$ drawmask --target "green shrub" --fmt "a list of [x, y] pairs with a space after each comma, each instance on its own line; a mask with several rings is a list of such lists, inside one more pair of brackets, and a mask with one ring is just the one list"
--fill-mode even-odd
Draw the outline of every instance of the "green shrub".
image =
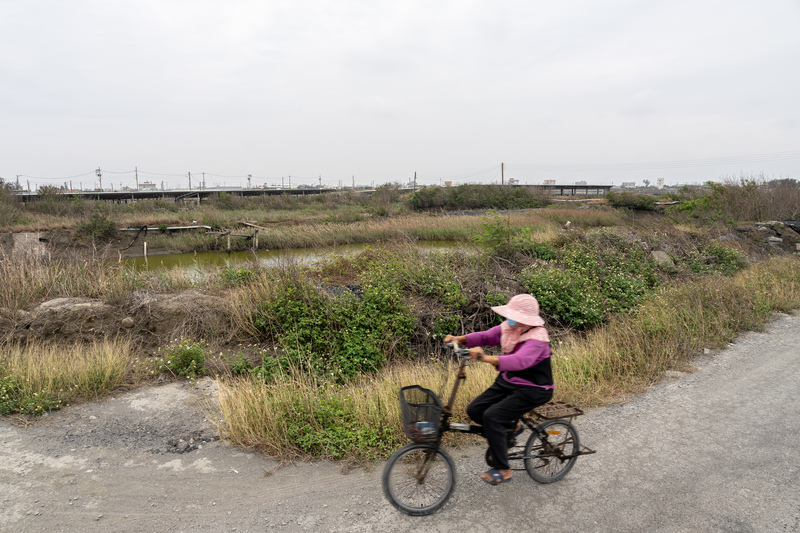
[[743, 255], [738, 251], [724, 246], [716, 242], [712, 242], [702, 247], [699, 251], [687, 254], [685, 261], [692, 272], [700, 274], [709, 274], [720, 273], [729, 275], [741, 270], [747, 266], [747, 262]]
[[556, 267], [545, 266], [530, 269], [523, 272], [520, 276], [520, 281], [529, 293], [536, 297], [542, 310], [555, 320], [571, 327], [580, 328], [601, 323], [605, 316], [604, 299], [597, 283], [589, 278], [577, 275], [573, 272], [562, 270]]
[[591, 326], [604, 320], [609, 313], [628, 311], [643, 301], [660, 282], [656, 274], [656, 265], [646, 257], [642, 247], [636, 242], [630, 242], [611, 232], [600, 231], [589, 234], [576, 234], [557, 249], [549, 248], [547, 255], [550, 265], [531, 267], [521, 273], [520, 280], [539, 301], [543, 311], [562, 323], [575, 328]]
[[494, 211], [490, 211], [487, 215], [480, 217], [482, 232], [473, 236], [473, 240], [484, 248], [489, 255], [508, 259], [512, 259], [517, 253], [546, 260], [555, 259], [556, 253], [550, 245], [533, 241], [530, 234], [530, 228], [513, 229], [509, 219]]
[[95, 211], [90, 217], [88, 221], [78, 223], [78, 232], [93, 239], [112, 239], [116, 234], [116, 228], [114, 222], [108, 218], [105, 214], [99, 211]]
[[641, 210], [655, 210], [656, 197], [652, 195], [635, 193], [623, 191], [609, 191], [606, 195], [607, 202], [614, 207]]
[[163, 366], [177, 376], [186, 377], [194, 379], [205, 373], [206, 345], [204, 341], [182, 337], [182, 338], [166, 348], [162, 353], [164, 357]]
[[272, 299], [263, 303], [253, 319], [256, 327], [277, 342], [282, 351], [278, 360], [266, 357], [257, 373], [267, 377], [294, 367], [337, 381], [350, 379], [364, 372], [375, 371], [383, 365], [388, 355], [405, 353], [415, 324], [411, 308], [406, 304], [397, 282], [376, 264], [361, 275], [359, 295], [347, 293], [327, 295], [302, 278], [283, 280]]

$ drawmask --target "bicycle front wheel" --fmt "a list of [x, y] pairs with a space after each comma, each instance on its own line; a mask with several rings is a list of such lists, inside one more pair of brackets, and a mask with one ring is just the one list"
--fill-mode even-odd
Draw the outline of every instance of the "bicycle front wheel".
[[455, 467], [452, 459], [445, 451], [421, 444], [412, 443], [401, 448], [390, 457], [385, 466], [382, 478], [382, 483], [384, 494], [391, 504], [401, 511], [411, 516], [429, 515], [441, 508], [451, 498], [456, 486]]
[[550, 483], [560, 480], [568, 473], [575, 463], [580, 447], [577, 431], [571, 423], [562, 419], [548, 420], [539, 426], [544, 433], [544, 437], [537, 431], [533, 432], [527, 442], [524, 455], [524, 461], [527, 472], [536, 481], [540, 483]]

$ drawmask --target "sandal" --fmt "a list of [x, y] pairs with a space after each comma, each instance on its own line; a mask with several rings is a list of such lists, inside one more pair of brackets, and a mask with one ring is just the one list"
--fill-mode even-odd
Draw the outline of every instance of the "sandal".
[[491, 469], [484, 473], [487, 474], [492, 478], [490, 480], [480, 477], [481, 480], [488, 484], [493, 485], [498, 485], [502, 483], [510, 482], [514, 478], [512, 477], [504, 478], [502, 474], [499, 470], [495, 469]]

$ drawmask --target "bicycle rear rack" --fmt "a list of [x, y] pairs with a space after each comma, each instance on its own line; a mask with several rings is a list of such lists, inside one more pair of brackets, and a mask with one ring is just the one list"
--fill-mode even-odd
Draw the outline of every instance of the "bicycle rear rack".
[[541, 422], [542, 421], [562, 418], [566, 418], [571, 420], [575, 417], [584, 414], [582, 410], [564, 402], [556, 401], [558, 402], [550, 402], [534, 409], [527, 414]]
[[[560, 419], [567, 419], [572, 423], [574, 418], [584, 414], [582, 410], [570, 404], [559, 401], [548, 403], [536, 408], [526, 415], [535, 419], [540, 423], [547, 420]], [[576, 456], [593, 454], [597, 452], [581, 443], [579, 451], [563, 458], [568, 459]]]

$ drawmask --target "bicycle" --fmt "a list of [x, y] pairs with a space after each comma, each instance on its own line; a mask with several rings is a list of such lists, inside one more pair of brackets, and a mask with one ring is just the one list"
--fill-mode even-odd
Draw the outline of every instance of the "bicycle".
[[[459, 348], [456, 342], [446, 344], [460, 359], [455, 382], [446, 405], [442, 405], [441, 399], [432, 391], [417, 385], [406, 386], [400, 389], [399, 395], [404, 431], [412, 442], [397, 450], [386, 463], [382, 477], [383, 493], [390, 503], [400, 511], [413, 516], [429, 515], [443, 507], [455, 491], [456, 482], [454, 461], [440, 445], [444, 432], [453, 431], [465, 433], [484, 434], [481, 425], [450, 422], [453, 404], [461, 382], [466, 379], [465, 365], [469, 358], [469, 349]], [[520, 422], [531, 434], [521, 446], [510, 429], [508, 439], [508, 457], [512, 470], [525, 470], [538, 483], [551, 483], [562, 479], [572, 468], [578, 456], [596, 453], [591, 448], [581, 446], [577, 430], [571, 420], [584, 413], [579, 409], [563, 402], [551, 402], [535, 409], [521, 418]], [[485, 458], [488, 465], [494, 467], [490, 451], [487, 449]]]

